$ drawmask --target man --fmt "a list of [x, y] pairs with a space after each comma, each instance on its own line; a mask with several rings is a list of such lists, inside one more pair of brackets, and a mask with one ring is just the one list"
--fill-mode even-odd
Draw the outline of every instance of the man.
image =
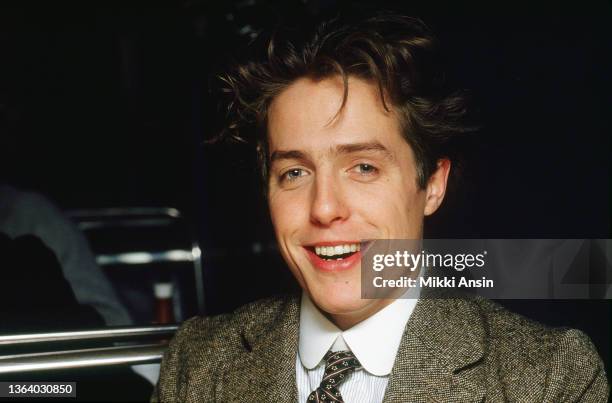
[[422, 239], [424, 217], [434, 213], [444, 199], [451, 168], [454, 139], [464, 131], [465, 102], [460, 94], [446, 91], [437, 68], [434, 39], [426, 26], [418, 20], [387, 15], [348, 23], [337, 19], [312, 29], [279, 33], [264, 44], [262, 56], [240, 65], [224, 77], [229, 95], [229, 135], [248, 140], [249, 126], [253, 126], [261, 160], [271, 217], [281, 254], [303, 290], [301, 297], [286, 297], [257, 302], [228, 315], [191, 319], [181, 327], [165, 355], [154, 401], [267, 401], [426, 402], [494, 401], [549, 402], [575, 401], [604, 402], [607, 398], [607, 385], [602, 363], [588, 338], [579, 331], [550, 329], [513, 314], [484, 299], [360, 299], [361, 239]]

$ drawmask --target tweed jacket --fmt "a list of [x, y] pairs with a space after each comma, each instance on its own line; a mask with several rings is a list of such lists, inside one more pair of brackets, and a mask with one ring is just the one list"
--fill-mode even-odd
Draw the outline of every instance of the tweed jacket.
[[[548, 328], [509, 312], [493, 302], [478, 298], [456, 299], [420, 299], [406, 326], [385, 394], [384, 402], [593, 402], [602, 403], [608, 400], [608, 385], [601, 360], [587, 336], [578, 330]], [[233, 313], [209, 318], [193, 318], [184, 323], [171, 342], [162, 362], [160, 378], [151, 401], [174, 402], [297, 402], [297, 392], [295, 367], [298, 341], [299, 315], [299, 297], [287, 297], [261, 301], [246, 306]]]

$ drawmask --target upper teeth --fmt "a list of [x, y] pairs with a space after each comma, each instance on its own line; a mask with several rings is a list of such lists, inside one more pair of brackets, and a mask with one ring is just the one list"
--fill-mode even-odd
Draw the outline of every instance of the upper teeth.
[[332, 246], [315, 246], [315, 253], [320, 256], [331, 256], [340, 255], [352, 252], [360, 251], [360, 243], [354, 243], [352, 244], [348, 244]]

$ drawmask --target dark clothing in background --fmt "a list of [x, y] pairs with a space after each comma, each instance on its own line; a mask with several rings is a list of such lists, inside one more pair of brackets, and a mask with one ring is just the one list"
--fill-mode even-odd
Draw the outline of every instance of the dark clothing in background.
[[104, 327], [104, 320], [92, 307], [79, 304], [71, 287], [64, 277], [58, 261], [52, 251], [44, 245], [40, 239], [31, 235], [22, 236], [12, 240], [7, 235], [0, 233], [0, 268], [2, 279], [0, 283], [0, 332], [7, 333], [57, 330], [88, 327]]
[[[112, 286], [102, 271], [96, 263], [95, 258], [83, 234], [55, 205], [41, 195], [35, 193], [20, 191], [8, 186], [0, 185], [0, 233], [4, 233], [11, 238], [16, 238], [20, 236], [30, 234], [39, 238], [56, 256], [63, 275], [70, 285], [76, 299], [80, 304], [92, 306], [102, 317], [108, 326], [130, 325], [132, 322], [127, 311], [121, 304]], [[22, 292], [28, 293], [28, 284], [14, 284]]]

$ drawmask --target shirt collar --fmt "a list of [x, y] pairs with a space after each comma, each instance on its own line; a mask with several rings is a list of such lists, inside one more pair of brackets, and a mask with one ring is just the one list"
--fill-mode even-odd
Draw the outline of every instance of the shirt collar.
[[319, 365], [325, 354], [333, 346], [337, 339], [336, 347], [344, 342], [355, 355], [366, 371], [377, 376], [385, 376], [390, 374], [406, 324], [412, 313], [417, 302], [417, 298], [403, 299], [398, 299], [370, 317], [347, 330], [342, 331], [321, 313], [319, 309], [315, 306], [307, 294], [303, 291], [301, 302], [299, 340], [299, 357], [305, 368], [312, 369]]

